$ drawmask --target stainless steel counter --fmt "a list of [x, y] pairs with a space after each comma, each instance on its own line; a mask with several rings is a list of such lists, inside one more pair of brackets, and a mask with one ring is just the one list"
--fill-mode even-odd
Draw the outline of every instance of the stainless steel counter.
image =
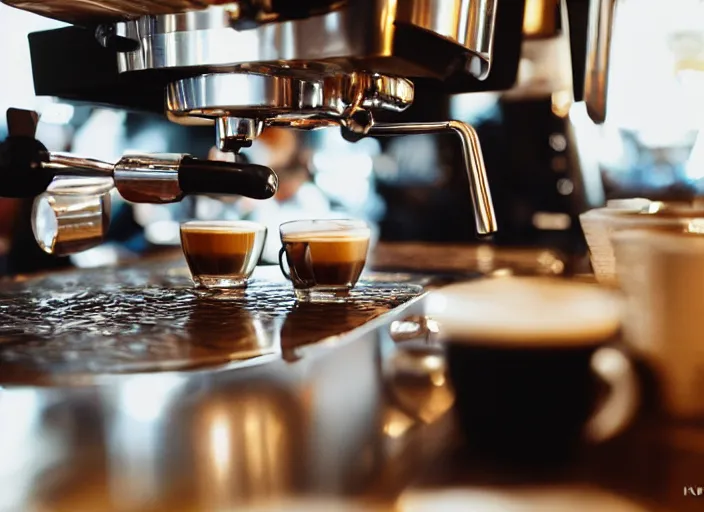
[[408, 276], [369, 275], [349, 305], [296, 305], [287, 286], [272, 269], [260, 268], [246, 296], [194, 294], [180, 264], [157, 264], [150, 267], [55, 274], [22, 282], [6, 283], [0, 294], [0, 379], [0, 511], [190, 511], [242, 510], [243, 504], [298, 495], [392, 498], [407, 483], [411, 472], [435, 451], [451, 423], [442, 421], [453, 400], [439, 370], [442, 359], [431, 353], [403, 352], [389, 336], [389, 323], [419, 309], [422, 289]]
[[[498, 469], [469, 456], [452, 420], [453, 393], [445, 378], [443, 357], [438, 347], [417, 338], [399, 342], [405, 319], [423, 310], [422, 286], [432, 286], [436, 280], [412, 275], [370, 273], [350, 306], [299, 307], [276, 269], [258, 269], [255, 283], [246, 296], [199, 296], [190, 289], [183, 266], [174, 261], [124, 269], [68, 272], [2, 284], [0, 296], [0, 511], [20, 512], [285, 511], [503, 512], [586, 511], [632, 512], [701, 510], [704, 502], [704, 429], [701, 424], [681, 425], [646, 410], [624, 434], [601, 445], [587, 448], [574, 464], [556, 473], [538, 474]], [[308, 498], [336, 501], [310, 504]]]

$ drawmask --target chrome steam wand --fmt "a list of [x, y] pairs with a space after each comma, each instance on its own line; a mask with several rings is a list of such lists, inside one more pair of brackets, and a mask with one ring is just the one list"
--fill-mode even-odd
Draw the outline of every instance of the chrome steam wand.
[[369, 125], [364, 129], [353, 130], [343, 125], [342, 129], [343, 135], [348, 141], [354, 142], [366, 136], [397, 136], [419, 134], [455, 133], [461, 141], [463, 162], [466, 170], [475, 217], [476, 230], [479, 235], [492, 235], [498, 228], [484, 161], [479, 139], [475, 129], [466, 123], [454, 120], [441, 122], [403, 123], [376, 123], [370, 119]]

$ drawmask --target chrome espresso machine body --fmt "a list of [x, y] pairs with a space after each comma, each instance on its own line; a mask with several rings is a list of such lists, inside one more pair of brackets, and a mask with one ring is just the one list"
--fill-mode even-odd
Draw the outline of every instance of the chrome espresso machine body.
[[[461, 122], [399, 123], [392, 120], [414, 102], [414, 79], [432, 80], [446, 93], [509, 89], [515, 83], [521, 51], [524, 16], [531, 11], [564, 8], [566, 2], [511, 0], [244, 0], [226, 3], [212, 0], [107, 1], [103, 2], [3, 0], [5, 4], [73, 24], [66, 28], [29, 35], [36, 94], [74, 100], [163, 113], [173, 122], [189, 125], [212, 124], [219, 149], [234, 152], [249, 145], [269, 125], [311, 130], [335, 125], [350, 142], [364, 137], [443, 132], [455, 133], [461, 141], [478, 235], [492, 234], [497, 226], [479, 140], [473, 127]], [[33, 136], [36, 117], [16, 110], [8, 115], [10, 135], [0, 153], [0, 194], [11, 197], [31, 197], [46, 192], [46, 219], [35, 222], [35, 231], [49, 224], [56, 232], [38, 234], [37, 239], [62, 239], [62, 229], [80, 238], [80, 231], [51, 196], [54, 178], [70, 176], [110, 181], [128, 201], [161, 203], [177, 201], [189, 193], [241, 194], [261, 199], [273, 196], [277, 185], [276, 174], [261, 166], [236, 163], [199, 161], [184, 155], [143, 155], [126, 157], [115, 165], [69, 155], [51, 155]], [[588, 60], [580, 48], [587, 30], [574, 29], [573, 59], [576, 99], [582, 98], [582, 63], [588, 62], [586, 99], [598, 107], [604, 90], [604, 55], [608, 55], [608, 41], [601, 36], [614, 2], [594, 0], [591, 14], [593, 30]], [[58, 186], [64, 202], [76, 188]], [[569, 25], [586, 24], [586, 18], [572, 17]], [[600, 108], [590, 109], [598, 119]], [[576, 6], [588, 0], [571, 0]]]
[[[71, 23], [75, 26], [29, 36], [37, 94], [161, 112], [177, 124], [212, 124], [220, 150], [236, 152], [247, 146], [269, 126], [309, 129], [337, 126], [351, 142], [366, 137], [449, 131], [460, 137], [479, 234], [490, 234], [497, 229], [479, 141], [472, 127], [460, 122], [422, 123], [377, 122], [380, 115], [401, 113], [415, 101], [412, 77], [455, 80], [462, 89], [480, 89], [491, 83], [495, 36], [502, 16], [509, 33], [519, 32], [524, 2], [498, 9], [498, 0], [408, 1], [374, 0], [278, 2], [245, 1], [225, 3], [205, 1], [109, 2], [30, 2], [9, 0], [6, 4]], [[126, 199], [139, 202], [166, 202], [178, 200], [186, 193], [242, 194], [260, 198], [273, 196], [276, 179], [259, 166], [195, 161], [185, 156], [189, 165], [219, 171], [194, 174], [198, 183], [184, 191], [181, 155], [130, 157], [115, 166], [67, 155], [51, 155], [39, 148], [40, 155], [25, 157], [27, 165], [16, 165], [21, 158], [6, 158], [15, 166], [12, 184], [33, 175], [32, 186], [7, 186], [5, 195], [41, 194], [56, 176], [112, 178], [117, 189]], [[23, 126], [33, 124], [26, 113], [15, 112], [9, 117], [10, 139], [34, 135]], [[228, 166], [248, 183], [229, 180]], [[503, 81], [508, 87], [515, 77], [515, 69]], [[33, 174], [18, 167], [35, 169]]]
[[[448, 413], [454, 399], [444, 372], [442, 349], [428, 342], [435, 327], [422, 321], [423, 292], [429, 281], [410, 276], [379, 274], [362, 283], [359, 304], [295, 304], [288, 281], [262, 267], [245, 295], [235, 299], [197, 296], [181, 264], [154, 263], [59, 273], [7, 282], [0, 290], [0, 416], [0, 438], [9, 454], [0, 461], [0, 510], [231, 510], [255, 499], [304, 495], [373, 497], [393, 500], [453, 436]], [[29, 35], [36, 94], [160, 113], [181, 124], [211, 124], [219, 148], [236, 153], [271, 125], [307, 129], [335, 126], [352, 142], [360, 137], [451, 131], [461, 139], [479, 234], [489, 234], [497, 229], [479, 141], [473, 128], [461, 122], [393, 123], [415, 100], [414, 80], [426, 80], [449, 92], [511, 89], [516, 79], [523, 36], [525, 0], [245, 0], [216, 5], [208, 0], [111, 0], [2, 0], [6, 4], [71, 23], [70, 27]], [[272, 170], [251, 163], [202, 161], [185, 155], [129, 155], [114, 163], [51, 153], [35, 138], [36, 114], [14, 110], [9, 113], [10, 137], [0, 145], [0, 196], [35, 198], [35, 234], [50, 251], [78, 251], [100, 242], [106, 221], [105, 191], [113, 187], [129, 201], [161, 203], [180, 200], [184, 194], [242, 194], [264, 199], [272, 196], [278, 183]]]

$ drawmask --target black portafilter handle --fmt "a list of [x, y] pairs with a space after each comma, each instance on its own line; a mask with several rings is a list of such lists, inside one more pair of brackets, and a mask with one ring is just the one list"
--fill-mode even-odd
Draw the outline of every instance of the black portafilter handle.
[[274, 196], [278, 188], [278, 177], [271, 168], [261, 165], [246, 163], [236, 163], [206, 160], [200, 160], [186, 155], [181, 161], [179, 167], [179, 185], [185, 195], [234, 194], [256, 199], [268, 199]]
[[278, 178], [271, 168], [255, 164], [202, 160], [183, 154], [127, 155], [115, 164], [69, 154], [52, 153], [35, 137], [39, 116], [35, 112], [11, 108], [6, 112], [9, 135], [5, 141], [0, 142], [0, 197], [17, 198], [33, 198], [45, 192], [56, 177], [74, 177], [112, 179], [115, 187], [125, 200], [140, 203], [171, 203], [180, 201], [186, 194], [219, 195], [238, 195], [258, 199], [272, 198], [278, 189]]
[[0, 197], [13, 198], [33, 198], [45, 192], [55, 177], [110, 178], [123, 198], [131, 202], [156, 204], [178, 202], [186, 195], [236, 195], [259, 199], [268, 199], [274, 196], [278, 188], [278, 177], [271, 168], [255, 164], [202, 160], [186, 155], [139, 155], [123, 157], [117, 165], [67, 154], [51, 153], [38, 141], [32, 137], [10, 136], [0, 144]]
[[231, 195], [244, 196], [256, 199], [267, 199], [273, 197], [278, 187], [278, 177], [269, 167], [249, 163], [201, 160], [188, 155], [176, 154], [162, 154], [160, 155], [132, 155], [123, 157], [114, 167], [112, 175], [116, 189], [125, 200], [137, 203], [171, 203], [180, 201], [185, 195]]

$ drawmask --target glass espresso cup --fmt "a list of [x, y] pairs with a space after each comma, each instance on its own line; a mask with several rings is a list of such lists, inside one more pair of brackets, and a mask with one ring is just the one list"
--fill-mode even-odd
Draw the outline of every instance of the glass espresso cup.
[[[356, 284], [365, 265], [370, 241], [370, 229], [363, 221], [351, 220], [304, 220], [289, 222], [281, 225], [280, 230], [282, 245], [279, 255], [279, 264], [284, 275], [292, 281], [296, 296], [299, 300], [318, 302], [343, 302]], [[288, 272], [284, 264], [284, 255], [288, 266]]]
[[261, 256], [267, 233], [266, 227], [255, 222], [243, 221], [191, 221], [182, 224], [180, 229], [182, 248], [194, 282], [197, 288], [214, 289], [236, 289], [245, 287]]

